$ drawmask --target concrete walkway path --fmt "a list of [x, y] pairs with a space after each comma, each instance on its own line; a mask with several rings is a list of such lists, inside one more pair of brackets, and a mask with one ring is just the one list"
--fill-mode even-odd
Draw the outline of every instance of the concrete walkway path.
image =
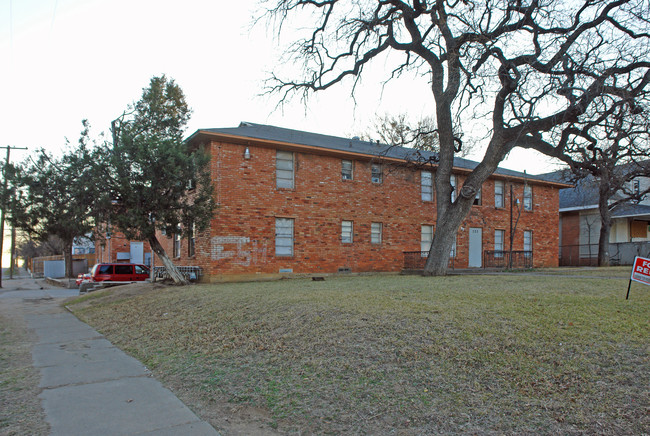
[[24, 311], [24, 318], [28, 327], [34, 331], [36, 340], [32, 350], [34, 366], [40, 370], [41, 378], [40, 384], [42, 405], [51, 428], [51, 435], [154, 435], [158, 436], [177, 435], [214, 435], [218, 434], [209, 424], [201, 420], [170, 391], [162, 386], [141, 363], [115, 347], [99, 333], [60, 306], [61, 298], [77, 294], [76, 290], [48, 288], [44, 281], [19, 279], [3, 281], [3, 288], [0, 292], [0, 303], [5, 310], [12, 301], [14, 310], [18, 308]]

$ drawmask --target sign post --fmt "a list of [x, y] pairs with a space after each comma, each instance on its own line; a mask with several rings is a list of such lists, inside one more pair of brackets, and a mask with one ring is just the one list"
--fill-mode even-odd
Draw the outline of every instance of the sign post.
[[634, 281], [650, 285], [650, 259], [645, 258], [636, 256], [634, 260], [633, 267], [631, 274], [626, 297], [626, 301], [629, 297], [631, 282]]

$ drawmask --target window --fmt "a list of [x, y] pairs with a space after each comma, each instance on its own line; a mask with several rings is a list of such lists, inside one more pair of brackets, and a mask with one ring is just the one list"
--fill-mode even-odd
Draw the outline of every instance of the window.
[[454, 238], [452, 248], [450, 253], [450, 257], [453, 258], [457, 257], [456, 256], [457, 246], [457, 235], [454, 235]]
[[495, 180], [495, 207], [498, 208], [503, 208], [504, 206], [504, 182], [502, 181], [497, 180], [496, 182]]
[[292, 152], [280, 151], [279, 149], [276, 153], [276, 184], [277, 188], [285, 188], [294, 189], [294, 156]]
[[480, 187], [474, 199], [473, 205], [480, 205], [482, 204], [481, 199], [481, 193], [482, 189]]
[[422, 201], [433, 201], [433, 188], [432, 173], [428, 171], [421, 171], [421, 197]]
[[173, 257], [176, 258], [180, 258], [181, 254], [181, 230], [180, 226], [179, 226], [173, 236]]
[[526, 185], [524, 187], [524, 196], [523, 200], [524, 210], [529, 211], [531, 211], [533, 207], [533, 203], [532, 186]]
[[381, 244], [382, 240], [382, 223], [373, 223], [375, 222], [371, 223], [371, 243], [374, 244]]
[[146, 268], [139, 265], [134, 265], [135, 274], [149, 274], [149, 270]]
[[344, 243], [352, 243], [353, 241], [353, 222], [351, 221], [342, 221], [341, 228], [341, 242]]
[[427, 257], [429, 250], [430, 252], [433, 236], [433, 226], [429, 225], [421, 225], [421, 247], [422, 257]]
[[115, 265], [115, 274], [118, 275], [128, 275], [133, 274], [133, 265], [127, 264], [123, 265]]
[[289, 218], [276, 218], [275, 242], [276, 252], [276, 256], [293, 256], [293, 238], [294, 220]]
[[189, 227], [188, 244], [188, 257], [193, 257], [195, 254], [195, 227], [194, 223], [191, 223]]
[[494, 243], [495, 257], [499, 258], [503, 257], [504, 245], [505, 231], [503, 230], [495, 230], [495, 239]]
[[456, 175], [451, 175], [450, 179], [450, 183], [452, 188], [451, 195], [451, 200], [453, 203], [456, 199], [457, 182], [457, 178]]
[[342, 163], [341, 172], [342, 176], [342, 180], [353, 180], [353, 162], [350, 160], [342, 160], [341, 163]]
[[533, 248], [532, 243], [532, 232], [533, 231], [528, 230], [524, 231], [524, 244], [523, 248], [525, 252], [532, 252]]
[[380, 164], [372, 164], [371, 169], [371, 181], [374, 183], [382, 183], [382, 168]]

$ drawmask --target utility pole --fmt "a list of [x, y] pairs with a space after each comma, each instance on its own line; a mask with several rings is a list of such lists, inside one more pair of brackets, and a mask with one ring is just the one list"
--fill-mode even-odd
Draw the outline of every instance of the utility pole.
[[[8, 185], [8, 181], [7, 176], [9, 167], [10, 157], [10, 152], [12, 148], [15, 150], [27, 150], [27, 147], [15, 147], [8, 146], [4, 147], [0, 147], [0, 149], [7, 149], [6, 160], [3, 173], [3, 179], [2, 204], [0, 205], [2, 208], [0, 215], [0, 288], [2, 288], [2, 258], [4, 235], [4, 229], [5, 215], [8, 202], [9, 204], [6, 194]], [[13, 260], [13, 254], [12, 257]]]

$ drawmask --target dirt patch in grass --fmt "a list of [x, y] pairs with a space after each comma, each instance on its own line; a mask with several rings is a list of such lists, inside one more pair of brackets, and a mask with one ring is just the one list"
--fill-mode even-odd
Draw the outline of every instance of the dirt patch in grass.
[[144, 284], [138, 291], [114, 289], [69, 307], [79, 316], [143, 362], [197, 412], [225, 434], [245, 434], [257, 428], [261, 435], [273, 431], [283, 434], [303, 433], [422, 434], [643, 434], [650, 427], [649, 292], [640, 286], [630, 301], [624, 299], [627, 284], [619, 280], [512, 275], [427, 278], [412, 276], [337, 277], [318, 282], [308, 280], [212, 285], [155, 289]]
[[4, 300], [0, 309], [0, 435], [45, 435], [49, 433], [49, 427], [45, 421], [45, 416], [38, 398], [39, 390], [38, 385], [40, 376], [37, 371], [32, 365], [30, 343], [24, 322], [21, 317], [17, 316], [8, 300]]

